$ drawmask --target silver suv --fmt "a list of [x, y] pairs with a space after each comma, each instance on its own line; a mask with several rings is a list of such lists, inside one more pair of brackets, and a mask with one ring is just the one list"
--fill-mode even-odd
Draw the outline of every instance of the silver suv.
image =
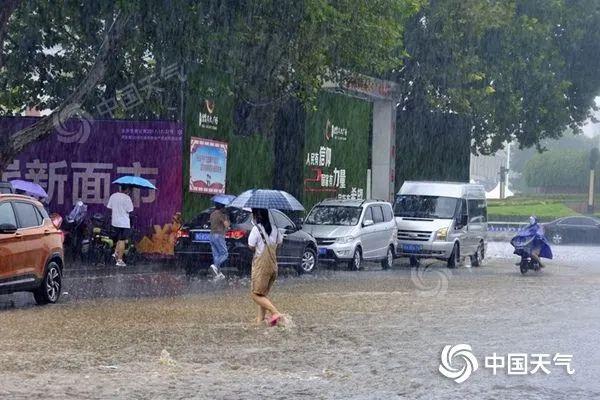
[[348, 262], [349, 268], [353, 270], [361, 269], [362, 261], [381, 261], [383, 269], [387, 269], [392, 265], [397, 245], [397, 228], [391, 204], [387, 202], [375, 200], [342, 200], [332, 199], [323, 201], [315, 205], [305, 219], [302, 229], [314, 236], [317, 242], [320, 261], [337, 263], [342, 262]]

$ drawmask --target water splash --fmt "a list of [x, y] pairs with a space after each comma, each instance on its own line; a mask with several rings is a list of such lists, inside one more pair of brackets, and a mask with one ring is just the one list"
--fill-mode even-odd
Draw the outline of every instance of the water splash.
[[276, 328], [278, 328], [284, 330], [291, 330], [297, 327], [291, 316], [287, 314], [281, 314], [281, 317], [276, 326]]
[[172, 358], [169, 352], [165, 349], [163, 349], [161, 353], [161, 355], [159, 359], [160, 364], [168, 366], [176, 366], [177, 362]]

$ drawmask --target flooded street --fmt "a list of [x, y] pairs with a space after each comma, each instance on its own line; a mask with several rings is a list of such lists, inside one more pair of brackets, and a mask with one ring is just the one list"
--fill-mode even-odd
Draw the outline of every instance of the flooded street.
[[[360, 273], [322, 269], [314, 275], [299, 277], [283, 272], [272, 298], [287, 315], [287, 325], [273, 328], [253, 326], [254, 309], [248, 296], [248, 281], [234, 277], [228, 283], [213, 285], [203, 277], [189, 281], [179, 270], [146, 265], [121, 272], [89, 271], [66, 272], [65, 294], [57, 306], [35, 307], [28, 293], [0, 297], [0, 361], [4, 368], [0, 378], [0, 398], [95, 399], [177, 398], [236, 399], [240, 398], [317, 399], [474, 398], [526, 398], [530, 399], [597, 398], [600, 394], [598, 379], [600, 351], [593, 338], [600, 329], [600, 249], [591, 247], [556, 247], [556, 256], [543, 273], [521, 276], [505, 244], [490, 243], [487, 261], [483, 267], [449, 270], [439, 263], [412, 270], [399, 259], [392, 270], [384, 271], [374, 264]], [[484, 368], [484, 358], [494, 353], [571, 354], [574, 375], [568, 375], [563, 367], [552, 365], [550, 375], [509, 376], [504, 369], [493, 375], [491, 369]], [[480, 366], [465, 383], [458, 384], [437, 372], [444, 345], [470, 344]]]

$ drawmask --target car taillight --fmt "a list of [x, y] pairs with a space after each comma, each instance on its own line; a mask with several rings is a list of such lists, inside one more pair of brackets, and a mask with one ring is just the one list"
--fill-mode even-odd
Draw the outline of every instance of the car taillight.
[[59, 214], [55, 213], [53, 213], [50, 217], [51, 220], [54, 226], [58, 229], [60, 229], [61, 225], [62, 225], [63, 219]]
[[189, 231], [184, 229], [179, 229], [177, 232], [176, 237], [177, 239], [184, 238], [190, 238]]
[[230, 230], [226, 232], [225, 236], [226, 238], [238, 240], [244, 238], [246, 235], [246, 231], [237, 229], [233, 229], [235, 230]]

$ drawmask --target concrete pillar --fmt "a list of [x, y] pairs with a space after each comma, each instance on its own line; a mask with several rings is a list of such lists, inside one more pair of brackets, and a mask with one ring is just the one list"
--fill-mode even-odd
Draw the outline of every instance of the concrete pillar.
[[389, 201], [393, 201], [395, 192], [395, 152], [396, 106], [393, 101], [385, 100], [375, 100], [373, 104], [373, 130], [372, 153], [372, 198]]

